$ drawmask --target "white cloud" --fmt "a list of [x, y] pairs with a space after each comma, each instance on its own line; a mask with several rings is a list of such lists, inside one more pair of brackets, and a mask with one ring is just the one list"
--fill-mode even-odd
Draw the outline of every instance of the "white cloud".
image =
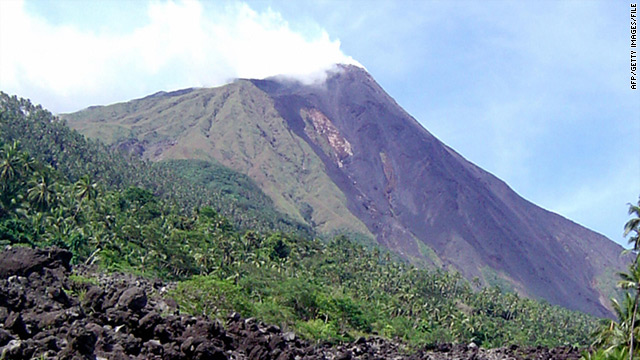
[[161, 90], [171, 90], [188, 87], [221, 85], [234, 78], [262, 78], [278, 75], [286, 75], [308, 83], [324, 79], [326, 70], [336, 63], [360, 64], [342, 53], [339, 40], [332, 40], [323, 29], [310, 34], [294, 32], [279, 13], [269, 10], [259, 13], [242, 3], [217, 7], [214, 12], [194, 0], [148, 3], [147, 19], [140, 19], [140, 25], [127, 33], [93, 32], [82, 30], [72, 25], [55, 25], [26, 11], [23, 1], [3, 1], [0, 19], [0, 88], [4, 91], [31, 98], [57, 112], [73, 111], [92, 104], [126, 100]]

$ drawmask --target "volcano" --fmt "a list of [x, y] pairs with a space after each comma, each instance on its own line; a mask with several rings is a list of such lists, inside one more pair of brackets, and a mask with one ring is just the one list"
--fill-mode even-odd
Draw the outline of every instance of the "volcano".
[[144, 98], [107, 106], [95, 106], [76, 113], [63, 115], [69, 125], [84, 134], [153, 161], [169, 159], [202, 159], [219, 163], [250, 176], [284, 213], [313, 227], [318, 233], [330, 235], [345, 232], [387, 248], [418, 266], [433, 266], [459, 272], [468, 279], [476, 278], [484, 285], [499, 286], [523, 295], [599, 316], [612, 316], [608, 307], [616, 272], [624, 270], [628, 261], [620, 255], [623, 249], [614, 242], [559, 215], [545, 210], [522, 198], [501, 180], [468, 161], [430, 133], [396, 103], [363, 68], [340, 65], [328, 73], [325, 82], [309, 85], [281, 78], [259, 80], [242, 79], [221, 87], [188, 89], [172, 92], [160, 92]]

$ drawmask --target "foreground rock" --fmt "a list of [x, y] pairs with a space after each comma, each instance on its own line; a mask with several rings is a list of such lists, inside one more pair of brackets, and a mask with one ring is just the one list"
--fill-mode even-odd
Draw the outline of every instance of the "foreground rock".
[[276, 360], [315, 359], [488, 359], [578, 359], [580, 354], [574, 349], [520, 349], [516, 347], [490, 350], [480, 349], [474, 346], [460, 346], [444, 345], [411, 354], [402, 345], [380, 338], [361, 338], [354, 342], [337, 346], [310, 343], [273, 325], [267, 325], [253, 319], [244, 319], [237, 314], [231, 314], [224, 325], [217, 321], [201, 317], [193, 317], [179, 314], [176, 304], [169, 299], [164, 299], [165, 284], [125, 275], [84, 274], [88, 277], [69, 278], [71, 253], [60, 249], [38, 250], [22, 248], [13, 248], [0, 252], [0, 358], [5, 359], [202, 359], [272, 359]]

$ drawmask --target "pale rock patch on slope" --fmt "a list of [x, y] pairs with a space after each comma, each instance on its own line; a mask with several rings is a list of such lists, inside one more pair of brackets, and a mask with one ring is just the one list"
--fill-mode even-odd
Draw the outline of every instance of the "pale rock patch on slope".
[[310, 109], [303, 109], [300, 111], [302, 118], [306, 121], [305, 132], [316, 144], [322, 148], [325, 154], [333, 158], [338, 167], [342, 168], [346, 159], [353, 155], [351, 144], [340, 133], [331, 120], [320, 111], [314, 108]]

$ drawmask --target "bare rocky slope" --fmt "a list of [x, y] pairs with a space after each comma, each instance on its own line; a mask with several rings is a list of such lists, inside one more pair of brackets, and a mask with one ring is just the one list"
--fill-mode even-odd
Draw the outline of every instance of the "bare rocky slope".
[[460, 272], [469, 279], [478, 277], [482, 283], [510, 288], [524, 295], [600, 316], [609, 316], [608, 299], [612, 295], [614, 273], [625, 269], [625, 260], [620, 255], [622, 248], [607, 238], [558, 215], [545, 210], [522, 198], [499, 179], [469, 162], [437, 139], [401, 108], [362, 68], [340, 65], [323, 84], [309, 85], [279, 80], [242, 80], [216, 89], [192, 89], [171, 93], [159, 93], [146, 98], [104, 107], [93, 107], [80, 112], [63, 116], [71, 126], [86, 134], [153, 160], [173, 158], [197, 158], [216, 161], [248, 175], [270, 196], [281, 210], [325, 233], [345, 230], [374, 237], [376, 241], [416, 264], [441, 266]]
[[489, 350], [474, 346], [443, 344], [427, 349], [410, 350], [400, 343], [376, 337], [339, 345], [315, 344], [301, 339], [294, 333], [251, 319], [244, 319], [234, 313], [229, 315], [224, 324], [214, 319], [181, 315], [175, 302], [165, 296], [169, 284], [122, 274], [97, 273], [85, 268], [70, 270], [71, 252], [59, 249], [6, 248], [0, 254], [0, 358], [17, 360], [26, 359], [208, 359], [217, 360], [238, 359], [273, 360], [324, 359], [330, 360], [367, 359], [479, 359], [491, 360], [506, 359], [578, 359], [580, 352], [574, 348], [520, 348], [516, 346]]

